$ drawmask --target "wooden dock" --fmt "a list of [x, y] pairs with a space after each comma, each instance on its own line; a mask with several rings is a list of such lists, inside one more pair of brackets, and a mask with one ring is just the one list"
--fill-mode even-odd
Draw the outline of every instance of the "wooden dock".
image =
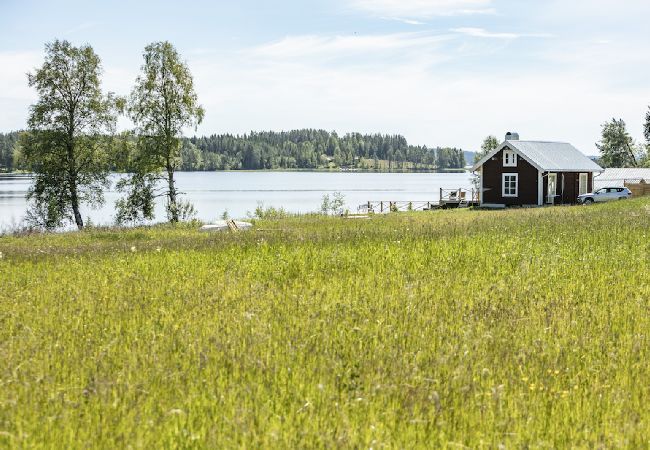
[[395, 212], [420, 211], [429, 211], [439, 209], [448, 209], [465, 208], [479, 205], [478, 193], [474, 189], [468, 190], [462, 188], [454, 190], [440, 189], [439, 200], [431, 201], [369, 201], [361, 205], [357, 208], [359, 213], [377, 213], [381, 214]]

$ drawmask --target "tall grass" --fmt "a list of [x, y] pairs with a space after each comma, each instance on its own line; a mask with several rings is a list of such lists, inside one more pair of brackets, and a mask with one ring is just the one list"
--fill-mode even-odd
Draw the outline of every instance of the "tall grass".
[[608, 205], [495, 212], [460, 211], [398, 214], [357, 221], [312, 216], [257, 222], [258, 232], [206, 235], [189, 226], [0, 238], [0, 446], [82, 448], [299, 448], [310, 447], [395, 448], [595, 448], [647, 448], [650, 444], [650, 201], [642, 199]]

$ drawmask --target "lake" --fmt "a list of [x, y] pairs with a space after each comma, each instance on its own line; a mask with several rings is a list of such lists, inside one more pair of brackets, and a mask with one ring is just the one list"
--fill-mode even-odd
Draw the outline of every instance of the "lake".
[[[177, 186], [194, 205], [201, 220], [207, 222], [217, 219], [226, 211], [233, 218], [244, 218], [261, 203], [265, 206], [282, 207], [291, 212], [304, 213], [319, 211], [323, 195], [338, 192], [344, 194], [347, 207], [352, 212], [356, 212], [358, 206], [369, 201], [438, 201], [440, 188], [448, 189], [471, 188], [471, 173], [375, 173], [339, 172], [178, 172], [177, 177]], [[22, 223], [27, 205], [25, 197], [31, 182], [30, 177], [25, 175], [0, 174], [0, 230]], [[98, 210], [82, 209], [83, 218], [90, 217], [94, 224], [108, 225], [114, 222], [114, 204], [121, 194], [112, 189], [106, 192], [106, 204]], [[157, 203], [157, 221], [165, 221], [163, 199]], [[112, 179], [117, 180], [119, 176], [115, 174]]]

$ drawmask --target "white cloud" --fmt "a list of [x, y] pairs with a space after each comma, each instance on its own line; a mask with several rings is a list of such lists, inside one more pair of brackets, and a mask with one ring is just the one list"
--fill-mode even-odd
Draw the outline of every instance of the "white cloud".
[[32, 90], [28, 87], [27, 80], [27, 73], [34, 71], [42, 62], [42, 56], [39, 52], [23, 51], [11, 51], [7, 52], [0, 52], [0, 67], [3, 67], [0, 71], [0, 98], [29, 99], [36, 97]]
[[497, 39], [505, 39], [509, 40], [521, 38], [545, 38], [552, 37], [552, 35], [543, 33], [533, 34], [528, 33], [524, 34], [507, 32], [492, 32], [481, 28], [465, 27], [463, 28], [456, 28], [451, 30], [452, 32], [478, 38]]
[[425, 23], [417, 20], [396, 17], [390, 18], [392, 17], [387, 17], [382, 19], [391, 20], [392, 20], [404, 23], [410, 25], [418, 26], [425, 25]]
[[90, 21], [89, 22], [85, 22], [78, 25], [63, 32], [64, 35], [70, 35], [78, 33], [85, 32], [91, 29], [96, 27], [98, 25], [94, 22]]
[[27, 51], [10, 51], [8, 52], [0, 52], [0, 87], [0, 111], [2, 111], [2, 118], [0, 122], [0, 131], [16, 130], [24, 128], [28, 112], [29, 105], [36, 99], [36, 93], [28, 86], [27, 73], [31, 72], [42, 63], [42, 57], [40, 53]]
[[267, 58], [284, 59], [293, 59], [314, 57], [321, 58], [343, 58], [347, 57], [366, 58], [380, 57], [388, 53], [415, 51], [434, 50], [443, 42], [452, 38], [448, 35], [439, 35], [428, 33], [395, 33], [391, 34], [369, 35], [329, 36], [316, 35], [290, 36], [278, 41], [256, 47], [248, 52], [251, 56]]
[[456, 33], [463, 34], [473, 37], [485, 38], [506, 39], [516, 39], [522, 36], [515, 33], [500, 33], [490, 32], [484, 29], [480, 28], [471, 28], [467, 27], [465, 28], [458, 28], [450, 30]]
[[373, 14], [382, 17], [423, 18], [428, 18], [436, 16], [477, 14], [495, 14], [495, 9], [491, 8], [492, 0], [349, 0], [350, 6], [355, 9]]

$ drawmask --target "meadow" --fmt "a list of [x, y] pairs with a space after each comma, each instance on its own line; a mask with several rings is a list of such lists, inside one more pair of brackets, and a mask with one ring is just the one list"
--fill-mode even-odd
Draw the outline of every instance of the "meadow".
[[0, 447], [23, 448], [650, 448], [650, 202], [647, 198], [603, 205], [498, 211], [447, 211], [396, 214], [357, 221], [316, 216], [257, 221], [255, 232], [202, 235], [193, 225], [126, 230], [90, 230], [81, 233], [0, 238]]

